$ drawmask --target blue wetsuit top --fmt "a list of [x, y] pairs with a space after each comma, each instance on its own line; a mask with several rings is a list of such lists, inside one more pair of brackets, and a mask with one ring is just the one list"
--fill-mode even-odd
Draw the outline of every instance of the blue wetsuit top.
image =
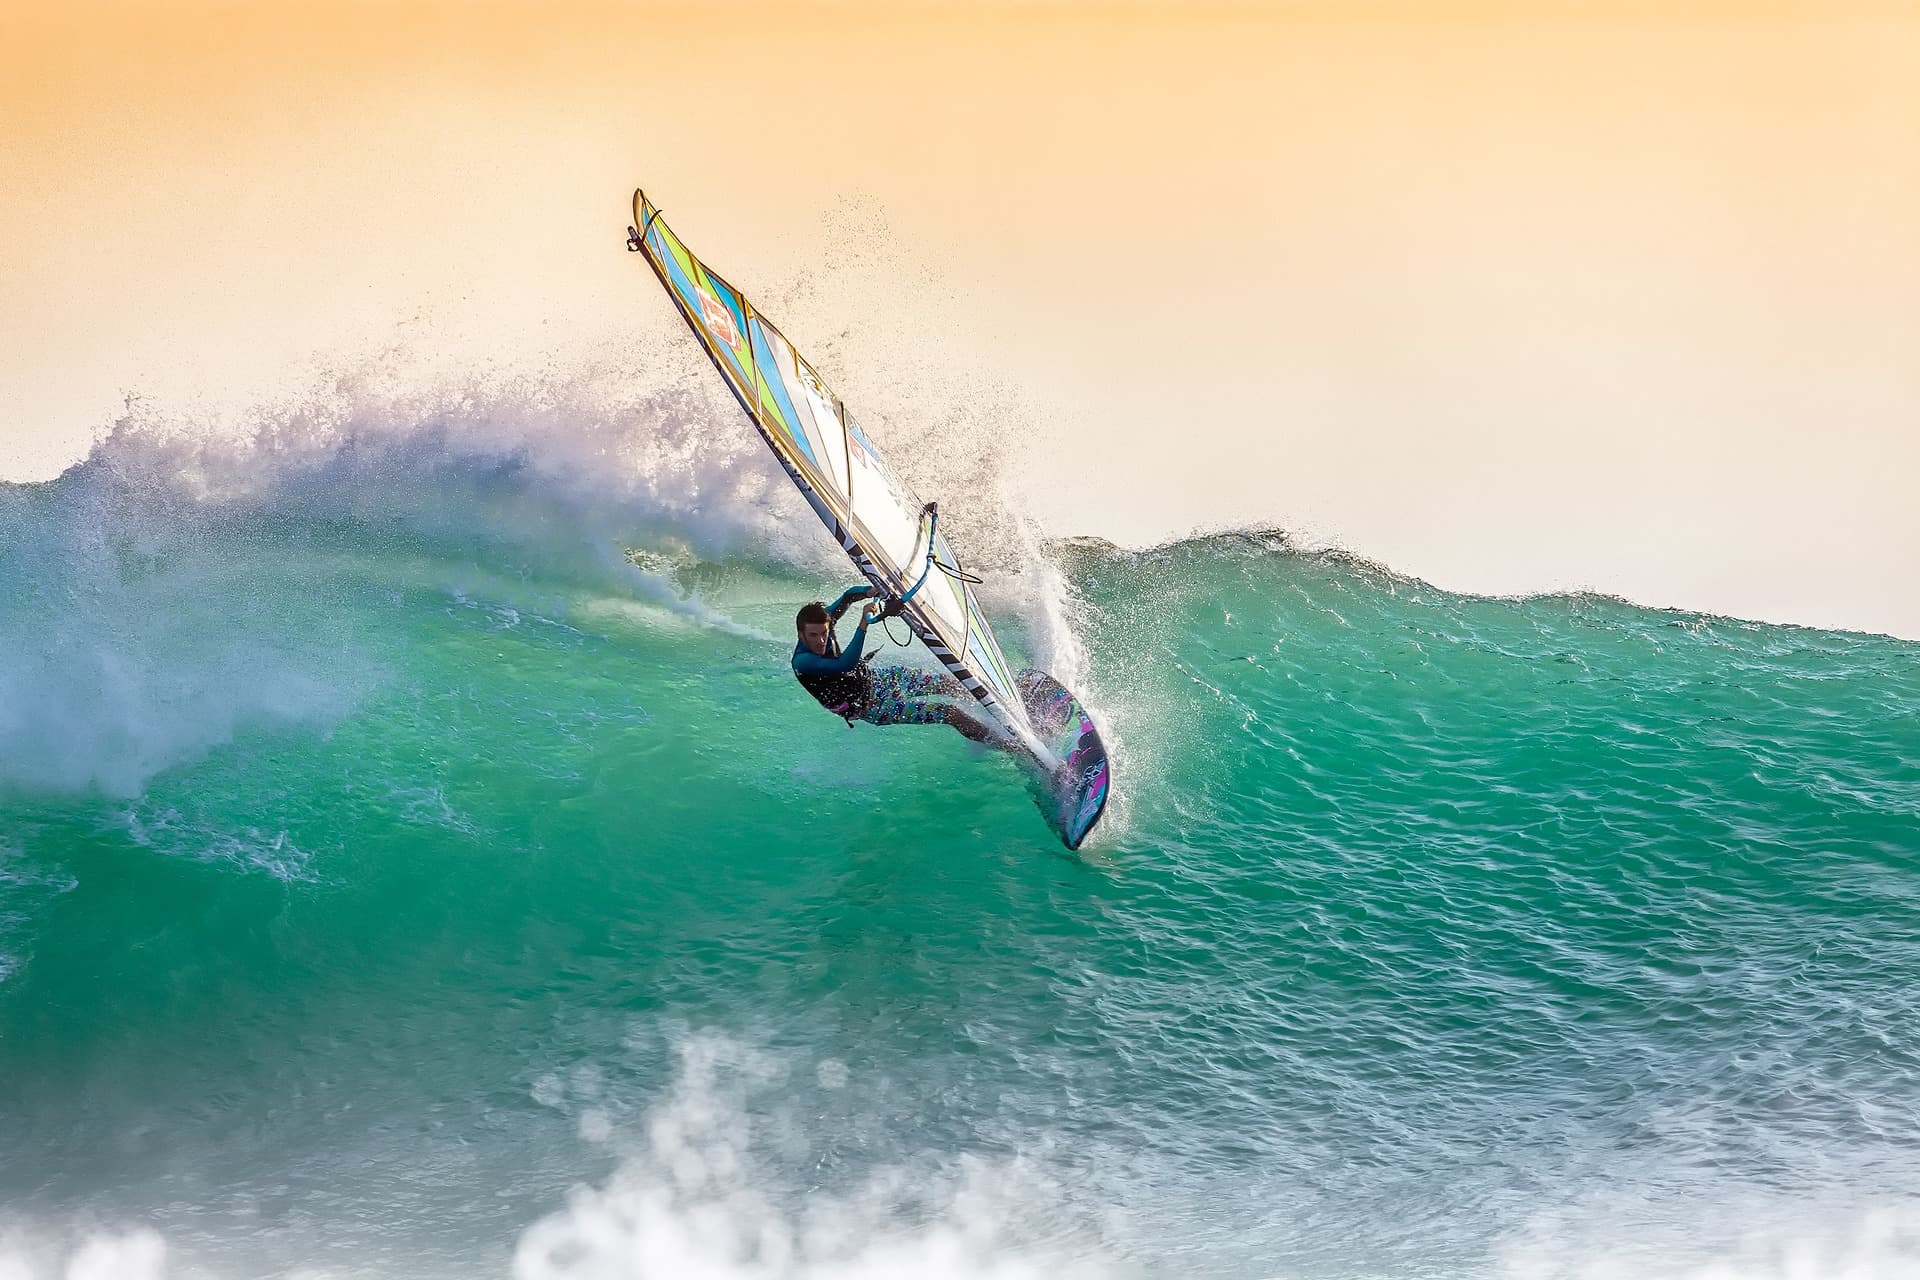
[[864, 620], [856, 630], [847, 649], [841, 652], [831, 628], [854, 601], [878, 594], [871, 585], [848, 588], [828, 609], [829, 622], [827, 654], [816, 654], [798, 639], [790, 661], [800, 683], [824, 706], [841, 714], [859, 710], [868, 695], [868, 676], [860, 665], [866, 633]]

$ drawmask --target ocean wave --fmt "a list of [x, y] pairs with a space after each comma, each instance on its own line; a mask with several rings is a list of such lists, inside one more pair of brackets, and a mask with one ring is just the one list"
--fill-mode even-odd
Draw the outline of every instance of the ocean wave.
[[59, 482], [0, 491], [0, 638], [26, 659], [0, 670], [4, 952], [0, 1193], [37, 1240], [12, 1266], [57, 1275], [88, 1250], [186, 1274], [493, 1272], [828, 1277], [899, 1271], [1333, 1277], [1788, 1277], [1910, 1274], [1915, 1190], [1916, 843], [1920, 666], [1909, 643], [1649, 610], [1594, 595], [1504, 599], [1461, 596], [1272, 530], [1222, 531], [1138, 551], [1080, 541], [1039, 547], [1058, 614], [1008, 612], [1005, 641], [1031, 655], [1059, 628], [1085, 655], [1076, 677], [1119, 748], [1120, 800], [1088, 857], [1064, 858], [1008, 763], [935, 730], [847, 728], [812, 705], [784, 665], [793, 606], [845, 579], [835, 549], [788, 546], [795, 501], [756, 444], [685, 492], [632, 460], [605, 470], [564, 412], [515, 420], [509, 394], [435, 414], [377, 405], [218, 445], [131, 428]]

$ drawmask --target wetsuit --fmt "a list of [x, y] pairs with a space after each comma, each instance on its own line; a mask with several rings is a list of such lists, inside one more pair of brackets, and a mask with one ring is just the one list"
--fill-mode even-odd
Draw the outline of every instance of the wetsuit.
[[865, 586], [850, 588], [827, 609], [829, 618], [827, 654], [817, 654], [798, 640], [791, 660], [797, 679], [824, 707], [850, 720], [859, 719], [875, 725], [955, 723], [955, 712], [945, 704], [927, 700], [932, 696], [954, 696], [964, 691], [958, 681], [945, 672], [937, 674], [903, 667], [888, 667], [875, 671], [861, 664], [866, 634], [864, 619], [844, 652], [840, 648], [831, 628], [854, 601], [876, 595], [874, 588]]
[[870, 585], [848, 588], [828, 609], [827, 654], [816, 654], [798, 639], [791, 660], [798, 681], [826, 708], [849, 719], [859, 717], [865, 710], [871, 694], [872, 680], [868, 670], [860, 665], [866, 634], [866, 624], [863, 618], [846, 651], [842, 651], [832, 629], [852, 602], [878, 594]]

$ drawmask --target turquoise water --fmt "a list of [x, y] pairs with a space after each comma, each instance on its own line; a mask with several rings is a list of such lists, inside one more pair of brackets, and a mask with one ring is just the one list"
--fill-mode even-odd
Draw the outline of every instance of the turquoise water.
[[0, 491], [0, 1275], [578, 1276], [1867, 1277], [1920, 1275], [1920, 646], [1641, 608], [1608, 598], [1467, 599], [1263, 533], [1203, 537], [1140, 553], [1069, 541], [1040, 561], [995, 543], [1008, 646], [1069, 676], [1115, 740], [1118, 799], [1088, 850], [1064, 853], [1006, 762], [937, 729], [848, 730], [813, 706], [783, 670], [793, 608], [844, 584], [830, 546], [780, 541], [799, 504], [751, 449], [677, 481], [674, 461], [591, 481], [591, 448], [464, 443], [458, 414], [401, 432], [273, 435], [246, 448], [116, 437], [57, 483]]

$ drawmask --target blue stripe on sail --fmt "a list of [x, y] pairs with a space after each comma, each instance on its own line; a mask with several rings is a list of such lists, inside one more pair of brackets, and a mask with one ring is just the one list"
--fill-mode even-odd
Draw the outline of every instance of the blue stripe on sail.
[[667, 246], [663, 243], [656, 259], [664, 266], [670, 282], [675, 291], [698, 318], [700, 312], [698, 300], [694, 285], [681, 269], [677, 258]]
[[765, 339], [763, 328], [757, 318], [748, 326], [761, 380], [769, 389], [788, 426], [786, 432], [813, 463], [824, 468], [821, 458], [806, 430], [803, 421], [796, 411], [771, 350]]

